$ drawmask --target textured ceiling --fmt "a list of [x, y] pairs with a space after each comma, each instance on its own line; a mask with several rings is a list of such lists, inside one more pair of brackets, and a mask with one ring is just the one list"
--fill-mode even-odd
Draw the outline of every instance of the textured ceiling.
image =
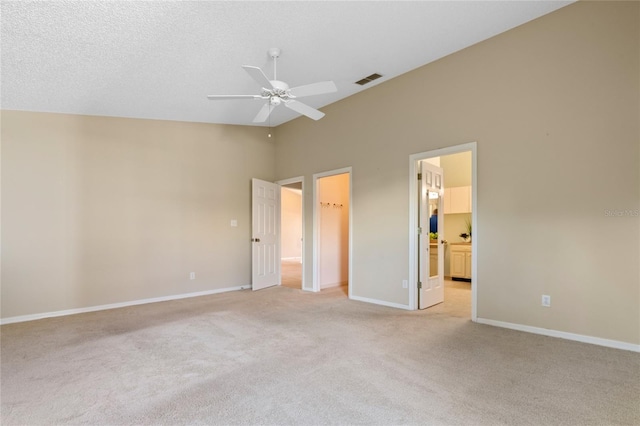
[[[262, 104], [254, 100], [208, 101], [206, 94], [258, 94], [260, 87], [241, 69], [241, 65], [258, 65], [272, 79], [272, 62], [266, 52], [271, 47], [279, 47], [283, 51], [278, 63], [278, 78], [292, 87], [332, 79], [338, 87], [338, 93], [305, 98], [303, 102], [318, 108], [337, 101], [567, 5], [572, 1], [374, 1], [331, 2], [151, 1], [56, 1], [34, 2], [1, 0], [1, 105], [4, 109], [249, 125]], [[300, 116], [287, 108], [277, 107], [269, 123], [274, 126]], [[353, 83], [375, 71], [384, 77], [363, 87]]]

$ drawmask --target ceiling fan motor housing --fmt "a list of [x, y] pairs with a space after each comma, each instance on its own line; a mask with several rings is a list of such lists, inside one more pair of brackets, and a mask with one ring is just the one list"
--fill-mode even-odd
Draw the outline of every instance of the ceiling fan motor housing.
[[276, 94], [279, 95], [286, 95], [289, 89], [289, 85], [286, 83], [281, 81], [275, 80], [271, 80], [270, 83], [271, 83], [273, 87], [272, 91]]
[[280, 105], [282, 101], [285, 101], [292, 97], [289, 93], [289, 86], [284, 82], [276, 80], [272, 80], [270, 81], [272, 88], [265, 91], [269, 97], [270, 104], [274, 106]]

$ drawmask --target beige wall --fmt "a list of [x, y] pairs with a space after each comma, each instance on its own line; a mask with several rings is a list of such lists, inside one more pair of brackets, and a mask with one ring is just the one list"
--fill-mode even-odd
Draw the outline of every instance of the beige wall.
[[[259, 128], [158, 121], [4, 111], [1, 118], [2, 158], [2, 318], [247, 285], [251, 283], [250, 210], [250, 178], [255, 177], [268, 180], [274, 179], [274, 145]], [[189, 272], [196, 272], [196, 280], [189, 280]], [[229, 226], [232, 219], [238, 220], [238, 227]]]
[[296, 258], [300, 259], [302, 255], [302, 218], [301, 214], [302, 204], [302, 196], [300, 190], [283, 187], [281, 190], [281, 258]]
[[[639, 4], [635, 2], [579, 2], [325, 108], [326, 116], [318, 123], [302, 117], [277, 128], [277, 177], [281, 179], [351, 166], [353, 191], [353, 295], [407, 305], [409, 292], [400, 285], [408, 276], [408, 155], [477, 140], [478, 146], [478, 226], [473, 233], [478, 245], [478, 317], [632, 343], [640, 343], [639, 217], [635, 216], [608, 217], [605, 210], [636, 210], [640, 207], [639, 144]], [[541, 308], [541, 294], [552, 295], [552, 308]], [[311, 194], [305, 195], [306, 211], [311, 212]], [[311, 263], [311, 241], [307, 238], [307, 262]], [[308, 216], [306, 234], [311, 235], [312, 220]]]
[[349, 244], [349, 174], [340, 174], [338, 175], [324, 177], [317, 180], [317, 197], [322, 206], [317, 209], [318, 219], [319, 251], [318, 274], [320, 289], [342, 285], [348, 283]]

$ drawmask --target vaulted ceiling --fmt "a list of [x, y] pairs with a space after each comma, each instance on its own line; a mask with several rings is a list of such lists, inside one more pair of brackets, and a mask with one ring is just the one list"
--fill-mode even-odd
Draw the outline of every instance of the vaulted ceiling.
[[[279, 47], [282, 52], [278, 62], [278, 78], [292, 87], [332, 79], [339, 90], [334, 93], [304, 98], [304, 102], [315, 108], [320, 108], [565, 6], [572, 1], [442, 1], [258, 2], [232, 1], [55, 1], [33, 2], [3, 0], [1, 4], [1, 105], [3, 109], [231, 124], [249, 125], [265, 100], [209, 101], [207, 94], [259, 94], [261, 88], [242, 70], [241, 65], [259, 66], [272, 80], [273, 64], [267, 53], [270, 47]], [[267, 124], [274, 126], [298, 117], [294, 111], [278, 106]], [[383, 77], [362, 87], [355, 82], [373, 73], [380, 73]]]

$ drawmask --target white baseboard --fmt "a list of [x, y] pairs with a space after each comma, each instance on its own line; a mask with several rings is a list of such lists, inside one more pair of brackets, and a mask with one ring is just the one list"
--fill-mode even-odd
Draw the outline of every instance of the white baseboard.
[[640, 352], [640, 345], [619, 341], [595, 337], [560, 331], [512, 323], [481, 318], [477, 318], [477, 322], [483, 324], [531, 333], [570, 340], [618, 349], [627, 350], [635, 352]]
[[410, 305], [406, 305], [395, 303], [385, 301], [357, 296], [350, 296], [351, 301], [352, 300], [375, 304], [390, 307], [407, 310], [411, 310], [409, 306]]
[[99, 311], [152, 303], [161, 302], [196, 297], [246, 289], [250, 289], [252, 285], [233, 287], [204, 291], [153, 298], [110, 304], [81, 308], [19, 316], [11, 317], [0, 319], [0, 325], [22, 322], [37, 320], [47, 318], [57, 317]]
[[342, 286], [346, 286], [348, 285], [348, 281], [344, 281], [340, 282], [325, 284], [321, 284], [320, 287], [321, 290], [326, 289], [338, 287]]
[[300, 257], [282, 257], [281, 260], [292, 261], [297, 261], [301, 263], [302, 262], [302, 258]]

